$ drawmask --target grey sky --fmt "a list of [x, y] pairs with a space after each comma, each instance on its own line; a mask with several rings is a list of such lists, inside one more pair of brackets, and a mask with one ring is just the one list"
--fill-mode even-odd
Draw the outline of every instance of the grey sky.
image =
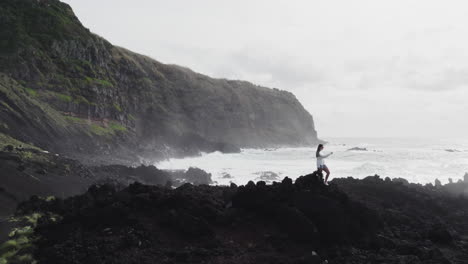
[[200, 0], [196, 1], [182, 0], [161, 1], [157, 0], [67, 0], [85, 26], [115, 44], [152, 57], [162, 62], [183, 65], [210, 76], [246, 80], [258, 84], [292, 91], [314, 116], [319, 136], [371, 137], [467, 137], [468, 131], [468, 4], [464, 1], [398, 0], [387, 1], [373, 0], [338, 1], [334, 0], [315, 1], [307, 0], [274, 1], [268, 0]]

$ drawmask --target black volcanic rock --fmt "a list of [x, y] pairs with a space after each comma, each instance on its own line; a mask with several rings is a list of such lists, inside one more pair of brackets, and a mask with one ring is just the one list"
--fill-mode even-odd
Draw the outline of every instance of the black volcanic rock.
[[367, 148], [355, 147], [351, 148], [346, 151], [368, 151]]
[[0, 152], [0, 218], [5, 217], [13, 212], [16, 207], [18, 202], [29, 199], [31, 195], [50, 196], [67, 196], [79, 194], [85, 191], [93, 183], [92, 172], [80, 163], [75, 161], [58, 156], [46, 153], [33, 153], [29, 151], [23, 150], [12, 152]]
[[34, 257], [42, 263], [49, 263], [52, 259], [56, 263], [321, 263], [326, 260], [330, 263], [463, 263], [468, 260], [467, 235], [468, 206], [465, 198], [455, 197], [442, 189], [430, 188], [415, 184], [403, 184], [397, 181], [383, 180], [376, 175], [362, 180], [351, 179], [334, 179], [330, 186], [324, 186], [318, 173], [300, 177], [294, 182], [287, 177], [280, 183], [250, 182], [246, 185], [225, 187], [185, 184], [176, 189], [143, 185], [138, 182], [120, 190], [108, 185], [90, 188], [87, 193], [63, 200], [57, 199], [48, 201], [35, 197], [19, 206], [17, 216], [39, 212], [44, 216], [39, 219], [35, 232], [39, 239], [34, 245]]
[[100, 184], [98, 185], [108, 184], [116, 186], [118, 189], [126, 187], [134, 182], [138, 182], [149, 185], [166, 185], [169, 181], [171, 184], [174, 179], [169, 172], [157, 169], [155, 166], [149, 166], [141, 165], [137, 167], [131, 167], [120, 165], [101, 165], [103, 166], [88, 167], [93, 172], [94, 176], [94, 184]]
[[[418, 184], [403, 183], [399, 181], [385, 181], [376, 176], [361, 180], [351, 179], [335, 179], [331, 182], [337, 185], [352, 199], [364, 204], [377, 212], [385, 227], [381, 233], [384, 239], [374, 246], [387, 248], [389, 254], [413, 256], [413, 263], [462, 263], [468, 261], [468, 248], [464, 246], [468, 241], [461, 237], [468, 231], [468, 223], [466, 219], [468, 215], [468, 206], [467, 199], [459, 195], [455, 195], [451, 192], [445, 189], [446, 185], [436, 188], [430, 186], [424, 187]], [[453, 251], [439, 251], [446, 246], [451, 247]]]
[[[311, 255], [311, 251], [327, 252], [330, 245], [343, 246], [361, 241], [378, 230], [379, 220], [371, 211], [347, 199], [345, 194], [334, 188], [327, 188], [321, 183], [314, 185], [294, 184], [286, 180], [281, 183], [266, 185], [260, 182], [238, 187], [197, 186], [186, 184], [174, 190], [155, 186], [148, 186], [137, 183], [119, 191], [110, 186], [92, 187], [86, 194], [63, 200], [59, 199], [49, 202], [35, 198], [19, 206], [18, 214], [29, 214], [40, 210], [44, 216], [36, 229], [39, 239], [35, 256], [41, 263], [53, 259], [57, 263], [205, 263], [275, 263], [279, 260], [283, 263], [301, 263], [320, 260], [319, 255]], [[62, 220], [55, 222], [47, 221], [47, 215], [54, 215]], [[319, 177], [315, 175], [309, 175], [304, 178]], [[333, 225], [325, 225], [326, 221]], [[71, 237], [74, 242], [69, 244]]]
[[445, 149], [445, 151], [453, 153], [460, 152], [462, 151], [455, 149]]
[[456, 183], [449, 183], [445, 185], [441, 186], [443, 185], [438, 186], [438, 187], [454, 196], [459, 196], [468, 197], [468, 182], [466, 181], [460, 181]]
[[274, 172], [270, 171], [263, 171], [255, 173], [255, 174], [259, 176], [255, 179], [258, 180], [270, 182], [279, 180], [280, 178], [278, 174]]
[[212, 179], [212, 175], [201, 169], [193, 167], [191, 167], [187, 170], [170, 170], [166, 172], [170, 174], [172, 182], [175, 187], [179, 187], [185, 183], [189, 183], [197, 185], [206, 185], [211, 184], [213, 183]]
[[431, 227], [428, 233], [428, 238], [432, 241], [436, 243], [449, 244], [453, 241], [453, 237], [444, 225], [439, 223]]
[[185, 180], [192, 183], [197, 184], [210, 184], [212, 183], [211, 174], [203, 170], [198, 168], [190, 167], [185, 173]]
[[[192, 168], [188, 172], [176, 173], [160, 170], [153, 166], [141, 165], [137, 167], [131, 167], [119, 165], [86, 166], [77, 161], [53, 154], [42, 152], [36, 149], [22, 148], [16, 147], [10, 152], [0, 152], [0, 219], [8, 216], [13, 213], [18, 203], [28, 199], [33, 195], [45, 197], [54, 196], [63, 198], [83, 193], [93, 184], [102, 185], [111, 185], [118, 189], [122, 189], [133, 183], [138, 182], [150, 185], [171, 186], [179, 186], [183, 183], [204, 184], [212, 184], [211, 175], [200, 169]], [[0, 229], [4, 223], [0, 221]]]
[[318, 141], [312, 117], [290, 92], [262, 87], [247, 82], [211, 78], [180, 66], [164, 64], [150, 58], [113, 45], [90, 31], [82, 25], [68, 5], [56, 0], [5, 0], [0, 2], [0, 33], [2, 39], [0, 46], [0, 132], [25, 142], [30, 142], [49, 151], [64, 153], [88, 163], [99, 164], [103, 162], [112, 163], [138, 162], [140, 158], [160, 158], [164, 156], [183, 156], [212, 151], [237, 152], [243, 147], [257, 147], [281, 145], [309, 145]]

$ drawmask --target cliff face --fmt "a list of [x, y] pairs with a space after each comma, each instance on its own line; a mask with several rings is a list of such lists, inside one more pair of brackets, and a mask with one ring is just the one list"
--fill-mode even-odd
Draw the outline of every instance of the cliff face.
[[188, 154], [199, 151], [234, 150], [238, 147], [255, 147], [279, 145], [305, 145], [315, 143], [317, 139], [312, 117], [291, 93], [257, 86], [247, 82], [211, 78], [182, 67], [160, 63], [152, 59], [113, 45], [83, 27], [69, 6], [56, 0], [5, 0], [0, 3], [0, 103], [0, 132], [48, 149], [65, 152], [121, 153], [129, 148], [144, 154], [161, 153], [170, 148], [179, 152], [170, 154]]

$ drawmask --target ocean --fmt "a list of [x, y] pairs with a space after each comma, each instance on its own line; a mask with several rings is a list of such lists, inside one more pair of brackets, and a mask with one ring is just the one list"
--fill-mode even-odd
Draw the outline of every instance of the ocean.
[[[460, 180], [468, 170], [468, 139], [446, 139], [366, 138], [328, 138], [325, 146], [324, 153], [335, 152], [325, 161], [331, 172], [330, 180], [337, 177], [348, 177], [361, 178], [377, 174], [383, 178], [388, 177], [392, 178], [401, 177], [411, 182], [423, 184], [433, 182], [437, 178], [443, 183], [447, 183], [450, 177], [454, 182]], [[168, 159], [155, 164], [158, 168], [171, 170], [184, 169], [191, 167], [198, 167], [212, 174], [212, 178], [215, 184], [226, 185], [231, 183], [244, 184], [251, 180], [255, 181], [264, 180], [268, 182], [279, 181], [287, 176], [294, 179], [300, 176], [313, 172], [316, 168], [315, 147], [296, 148], [244, 149], [239, 153], [230, 154], [214, 153], [204, 153], [200, 156], [181, 159]], [[356, 147], [366, 150], [349, 150]]]

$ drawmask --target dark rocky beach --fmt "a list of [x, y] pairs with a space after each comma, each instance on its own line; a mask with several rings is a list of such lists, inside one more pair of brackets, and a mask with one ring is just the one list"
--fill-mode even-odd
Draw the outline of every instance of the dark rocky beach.
[[[10, 227], [9, 240], [0, 247], [2, 255], [11, 254], [8, 263], [30, 263], [31, 259], [43, 263], [423, 263], [466, 263], [468, 259], [468, 201], [464, 193], [468, 186], [467, 181], [438, 186], [413, 184], [401, 179], [382, 179], [375, 175], [361, 180], [350, 178], [334, 179], [329, 187], [323, 184], [317, 172], [294, 180], [287, 178], [269, 185], [262, 181], [250, 182], [243, 186], [213, 186], [194, 181], [195, 176], [199, 180], [210, 181], [209, 175], [196, 170], [182, 182], [183, 174], [161, 171], [153, 167], [139, 167], [111, 166], [91, 167], [77, 165], [82, 174], [69, 174], [70, 179], [82, 179], [68, 195], [79, 194], [67, 198], [47, 190], [20, 203], [12, 219], [17, 220]], [[4, 157], [0, 164], [18, 169], [17, 159]], [[37, 171], [33, 164], [23, 160], [24, 172]], [[90, 175], [100, 175], [96, 185], [91, 185]], [[54, 169], [46, 168], [49, 176]], [[78, 194], [89, 186], [86, 192]]]
[[[280, 147], [310, 147], [324, 142], [318, 138], [313, 117], [291, 92], [257, 85], [246, 81], [212, 78], [178, 65], [166, 64], [115, 45], [84, 27], [69, 5], [58, 0], [1, 0], [0, 8], [0, 264], [102, 264], [152, 263], [259, 264], [392, 263], [396, 264], [429, 263], [468, 263], [468, 174], [464, 181], [423, 185], [410, 183], [403, 179], [393, 179], [371, 176], [364, 179], [336, 178], [327, 187], [318, 171], [292, 180], [267, 169], [256, 174], [258, 182], [247, 182], [243, 185], [217, 186], [208, 173], [198, 168], [178, 171], [162, 170], [150, 165], [156, 160], [193, 156], [212, 152], [235, 153], [244, 148], [259, 148], [269, 152]], [[376, 152], [372, 149], [353, 147], [348, 152]], [[236, 175], [225, 172], [223, 179], [235, 179]], [[444, 152], [455, 154], [462, 150], [446, 148]]]

